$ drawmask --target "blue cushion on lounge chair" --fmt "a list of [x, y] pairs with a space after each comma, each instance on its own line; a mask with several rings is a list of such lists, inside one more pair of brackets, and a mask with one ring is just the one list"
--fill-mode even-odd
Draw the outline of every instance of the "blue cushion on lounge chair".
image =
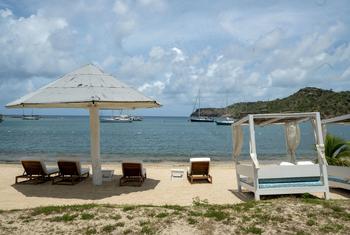
[[[297, 177], [293, 178], [285, 178], [265, 179], [259, 179], [259, 188], [275, 188], [294, 187], [301, 187], [318, 186], [322, 186], [323, 184], [319, 177]], [[241, 181], [253, 186], [253, 182], [250, 179], [246, 178], [241, 178]]]
[[331, 181], [337, 182], [341, 183], [350, 184], [350, 181], [346, 179], [334, 176], [330, 176], [327, 178]]

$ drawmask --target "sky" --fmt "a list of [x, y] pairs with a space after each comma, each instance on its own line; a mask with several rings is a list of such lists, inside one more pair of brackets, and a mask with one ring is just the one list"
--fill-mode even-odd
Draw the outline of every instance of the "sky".
[[[350, 1], [327, 0], [291, 1], [243, 1], [179, 0], [175, 1], [157, 0], [120, 0], [112, 1], [96, 0], [92, 1], [50, 0], [46, 1], [26, 0], [12, 1], [0, 0], [0, 114], [22, 114], [22, 110], [5, 109], [4, 105], [84, 65], [92, 63], [162, 104], [162, 108], [136, 111], [138, 115], [171, 116], [188, 116], [192, 112], [195, 98], [201, 90], [201, 107], [219, 107], [238, 102], [264, 100], [270, 100], [287, 96], [306, 86], [312, 86], [337, 91], [350, 90]], [[34, 109], [34, 114], [61, 114], [70, 115], [89, 114], [83, 110], [69, 110], [65, 109], [45, 110]]]

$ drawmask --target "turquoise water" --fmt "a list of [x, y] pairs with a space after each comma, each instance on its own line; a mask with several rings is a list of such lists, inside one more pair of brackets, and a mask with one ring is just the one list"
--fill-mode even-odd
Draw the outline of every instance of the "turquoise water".
[[[147, 161], [187, 161], [189, 157], [208, 156], [215, 160], [231, 160], [232, 148], [231, 128], [227, 126], [218, 126], [213, 123], [190, 123], [187, 117], [145, 117], [143, 121], [130, 123], [101, 123], [101, 154], [103, 161], [119, 161], [132, 158]], [[84, 160], [88, 160], [90, 151], [89, 126], [89, 117], [47, 117], [36, 121], [25, 121], [20, 119], [8, 118], [0, 124], [0, 161], [17, 161], [24, 156], [43, 156], [50, 160], [66, 156], [78, 156]], [[262, 128], [256, 128], [256, 136], [258, 157], [262, 159], [276, 159], [286, 155], [284, 136], [284, 130], [282, 126], [270, 126]], [[309, 124], [302, 124], [301, 144], [298, 149], [298, 157], [307, 158], [314, 155], [314, 140], [312, 129]], [[350, 126], [329, 125], [328, 131], [344, 138], [350, 139]], [[249, 152], [247, 127], [244, 131], [246, 141], [242, 152], [244, 160]]]

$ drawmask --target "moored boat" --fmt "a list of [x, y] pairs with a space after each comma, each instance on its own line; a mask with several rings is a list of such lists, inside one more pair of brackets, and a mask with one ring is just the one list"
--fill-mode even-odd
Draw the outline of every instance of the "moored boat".
[[121, 115], [119, 116], [114, 116], [109, 118], [105, 118], [101, 119], [101, 122], [106, 123], [131, 123], [133, 121], [132, 118], [126, 115]]
[[215, 120], [215, 123], [218, 125], [232, 125], [234, 123], [234, 119], [227, 117], [225, 119], [221, 119]]
[[196, 116], [191, 116], [190, 119], [191, 122], [214, 122], [214, 119], [210, 117], [202, 116], [201, 115], [200, 98], [200, 91], [199, 89], [198, 94], [194, 105], [193, 112], [195, 111], [195, 108], [198, 100], [198, 115]]
[[38, 115], [23, 115], [22, 118], [22, 120], [39, 120], [40, 118], [40, 116]]

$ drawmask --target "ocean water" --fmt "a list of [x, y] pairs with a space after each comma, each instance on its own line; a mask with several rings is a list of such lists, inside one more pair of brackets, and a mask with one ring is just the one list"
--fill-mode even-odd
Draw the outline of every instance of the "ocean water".
[[[145, 117], [143, 121], [130, 123], [101, 123], [101, 157], [103, 161], [121, 161], [127, 159], [137, 159], [145, 161], [187, 161], [191, 157], [210, 157], [214, 160], [225, 161], [232, 159], [232, 135], [230, 126], [218, 126], [213, 123], [190, 123], [187, 117]], [[89, 117], [58, 117], [45, 117], [37, 121], [28, 121], [12, 118], [8, 118], [0, 124], [0, 161], [16, 161], [25, 156], [40, 156], [52, 160], [63, 157], [76, 156], [84, 160], [89, 160], [90, 146]], [[286, 151], [283, 126], [269, 126], [261, 128], [256, 128], [256, 137], [258, 158], [271, 160], [287, 158]], [[315, 156], [314, 145], [314, 135], [310, 124], [301, 124], [301, 142], [297, 152], [297, 158], [311, 158]], [[350, 140], [350, 126], [328, 125], [328, 132]], [[248, 128], [244, 128], [245, 141], [242, 152], [242, 159], [248, 159], [249, 148], [248, 141]]]

